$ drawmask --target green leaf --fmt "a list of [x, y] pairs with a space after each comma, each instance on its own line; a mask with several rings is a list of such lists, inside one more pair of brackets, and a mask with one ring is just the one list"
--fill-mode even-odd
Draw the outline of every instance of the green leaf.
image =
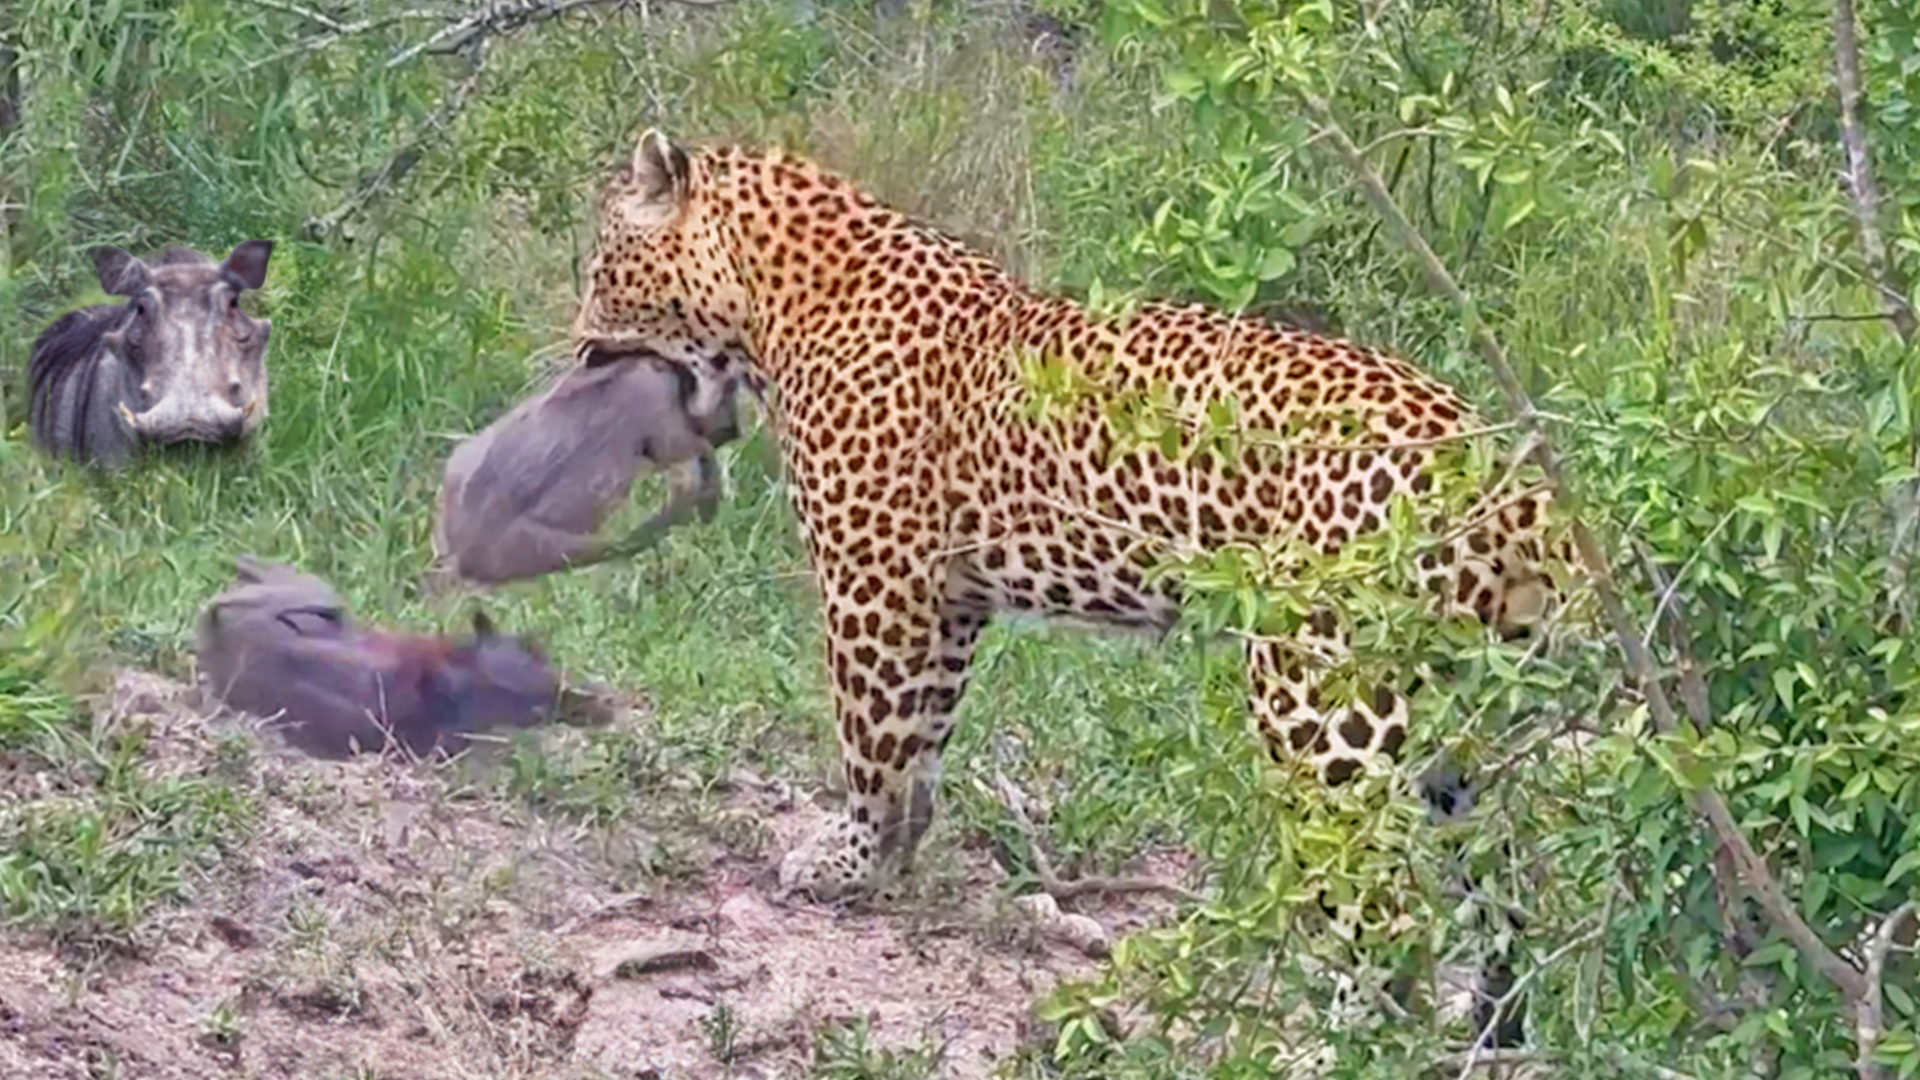
[[1502, 231], [1511, 230], [1532, 215], [1538, 205], [1534, 199], [1528, 199], [1519, 206], [1509, 212], [1502, 222], [1501, 227]]
[[1882, 880], [1882, 885], [1893, 886], [1920, 866], [1920, 848], [1915, 848], [1906, 852], [1896, 859]]
[[1873, 780], [1873, 772], [1862, 770], [1850, 777], [1840, 793], [1840, 801], [1844, 803], [1856, 802]]
[[1808, 876], [1802, 895], [1802, 904], [1805, 916], [1810, 919], [1816, 918], [1828, 899], [1833, 882], [1833, 875], [1815, 873]]
[[1917, 1010], [1913, 997], [1897, 982], [1890, 980], [1882, 987], [1886, 996], [1894, 1005], [1898, 1014], [1913, 1016]]
[[1163, 77], [1163, 83], [1170, 94], [1177, 100], [1191, 100], [1200, 96], [1206, 85], [1205, 79], [1196, 73], [1177, 69], [1166, 71]]
[[1775, 965], [1779, 964], [1793, 953], [1793, 945], [1782, 939], [1775, 939], [1764, 944], [1746, 957], [1742, 962], [1742, 966], [1751, 968]]
[[1267, 251], [1257, 272], [1258, 281], [1269, 281], [1279, 278], [1291, 272], [1296, 267], [1296, 258], [1294, 252], [1284, 247], [1275, 247]]
[[1524, 163], [1511, 163], [1497, 170], [1494, 175], [1495, 180], [1503, 186], [1514, 187], [1525, 183], [1531, 178], [1533, 171], [1531, 166]]
[[1665, 738], [1654, 738], [1645, 744], [1646, 753], [1650, 756], [1677, 789], [1689, 790], [1691, 786], [1675, 758], [1670, 745]]

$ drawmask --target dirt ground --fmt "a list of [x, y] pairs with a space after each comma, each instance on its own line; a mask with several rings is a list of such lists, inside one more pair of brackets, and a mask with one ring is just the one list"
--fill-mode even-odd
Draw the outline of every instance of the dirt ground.
[[[777, 858], [828, 812], [777, 782], [734, 776], [721, 813], [762, 834], [751, 858], [710, 844], [691, 873], [641, 892], [621, 892], [599, 856], [606, 840], [577, 827], [544, 823], [463, 790], [457, 774], [393, 760], [315, 761], [267, 742], [239, 765], [264, 808], [248, 846], [196, 887], [192, 904], [166, 910], [129, 954], [76, 960], [34, 934], [0, 939], [0, 1076], [11, 1078], [297, 1077], [402, 1080], [463, 1077], [771, 1078], [804, 1075], [823, 1030], [865, 1017], [871, 1046], [940, 1052], [931, 1076], [984, 1077], [1032, 1035], [1031, 1003], [1063, 976], [1091, 974], [1097, 961], [1016, 915], [993, 887], [1005, 876], [985, 851], [955, 850], [943, 857], [943, 900], [908, 897], [859, 913], [776, 898]], [[155, 769], [235, 768], [219, 759], [214, 730], [192, 688], [144, 673], [123, 673], [110, 703], [117, 720], [148, 724]], [[1116, 937], [1166, 914], [1168, 901], [1139, 896], [1075, 902]], [[1137, 871], [1178, 881], [1184, 863], [1172, 852]]]

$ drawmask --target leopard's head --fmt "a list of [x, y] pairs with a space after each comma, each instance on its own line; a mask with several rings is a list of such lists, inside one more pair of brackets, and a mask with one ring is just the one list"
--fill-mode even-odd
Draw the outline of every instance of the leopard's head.
[[641, 136], [629, 160], [605, 183], [598, 200], [599, 234], [589, 268], [588, 286], [573, 327], [576, 352], [589, 364], [596, 345], [646, 349], [697, 370], [720, 373], [747, 352], [749, 303], [736, 260], [737, 246], [724, 192], [717, 190], [710, 162], [671, 143], [665, 136], [651, 128]]

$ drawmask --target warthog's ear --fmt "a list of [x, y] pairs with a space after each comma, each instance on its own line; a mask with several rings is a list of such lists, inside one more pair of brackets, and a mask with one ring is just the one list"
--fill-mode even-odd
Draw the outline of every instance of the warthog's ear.
[[472, 618], [472, 627], [476, 637], [483, 640], [496, 636], [497, 632], [495, 626], [489, 616], [482, 610], [475, 609]]
[[144, 262], [119, 247], [111, 245], [100, 245], [90, 249], [100, 286], [109, 295], [131, 297], [146, 288], [150, 280], [150, 271]]
[[657, 129], [649, 128], [641, 136], [636, 146], [631, 163], [632, 175], [649, 201], [660, 202], [677, 201], [685, 194], [690, 170], [690, 161], [685, 151], [674, 145]]
[[262, 287], [265, 281], [267, 265], [274, 243], [267, 240], [249, 240], [238, 245], [227, 257], [220, 267], [222, 274], [244, 290], [256, 290]]

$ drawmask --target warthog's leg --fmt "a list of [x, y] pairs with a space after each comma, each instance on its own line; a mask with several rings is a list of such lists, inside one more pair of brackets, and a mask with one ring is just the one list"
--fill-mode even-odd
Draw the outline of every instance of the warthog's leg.
[[[529, 518], [516, 519], [502, 535], [456, 558], [449, 568], [459, 578], [484, 584], [526, 579], [637, 556], [660, 542], [672, 530], [698, 514], [702, 520], [710, 520], [720, 498], [717, 470], [708, 454], [668, 467], [669, 499], [663, 507], [624, 536], [604, 539]], [[452, 584], [444, 580], [431, 583], [437, 588]]]
[[[663, 507], [625, 536], [594, 545], [599, 549], [590, 562], [633, 557], [658, 544], [670, 530], [684, 523], [697, 513], [703, 522], [712, 520], [721, 495], [717, 469], [709, 453], [669, 468], [669, 499]], [[575, 557], [568, 562], [570, 566], [591, 565]]]

